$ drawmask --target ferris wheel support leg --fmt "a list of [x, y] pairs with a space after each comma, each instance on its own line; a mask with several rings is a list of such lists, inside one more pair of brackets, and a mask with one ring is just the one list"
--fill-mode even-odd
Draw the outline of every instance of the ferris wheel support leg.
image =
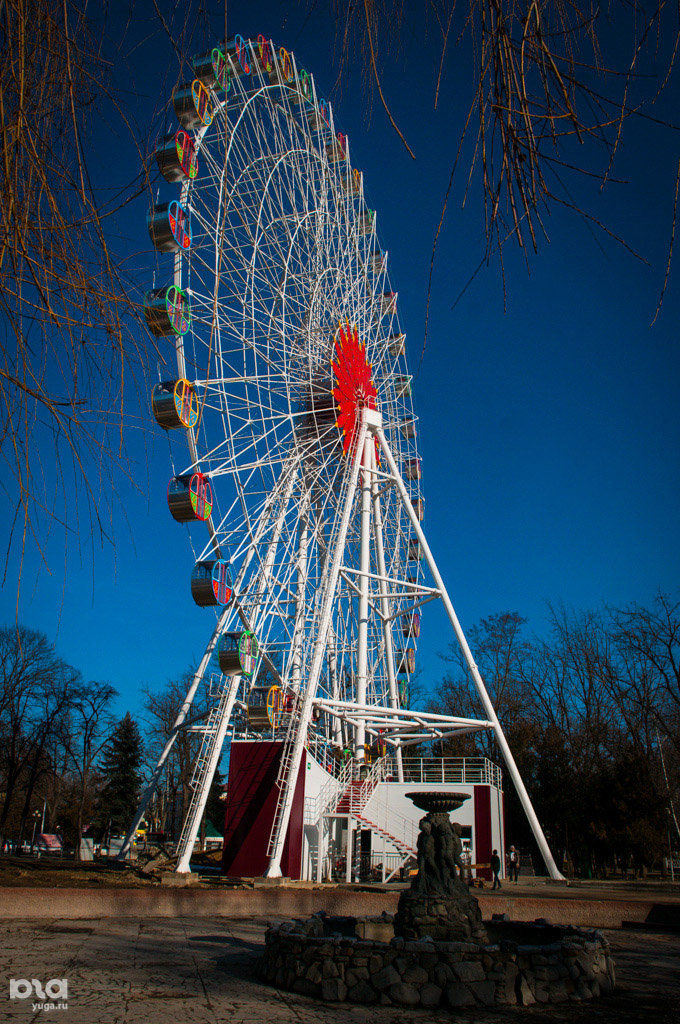
[[[336, 638], [332, 635], [328, 648], [328, 667], [332, 699], [337, 700], [339, 696], [339, 687], [337, 669]], [[340, 719], [333, 715], [331, 724], [332, 740], [336, 747], [343, 747], [342, 726]]]
[[[337, 538], [330, 572], [324, 595], [318, 635], [315, 642], [309, 676], [304, 693], [304, 699], [286, 774], [282, 781], [272, 829], [273, 847], [265, 877], [280, 877], [282, 855], [291, 812], [294, 792], [312, 708], [312, 704], [317, 688], [331, 622], [333, 603], [344, 552], [352, 507], [357, 487], [359, 473], [367, 430], [364, 418], [360, 430]], [[286, 756], [285, 746], [281, 759]]]
[[141, 797], [140, 802], [117, 859], [122, 860], [127, 856], [134, 836], [145, 814], [150, 801], [157, 787], [163, 768], [191, 706], [198, 688], [202, 680], [218, 640], [231, 609], [226, 607], [222, 612], [189, 688], [183, 704], [178, 714], [169, 737], [159, 759], [149, 782]]
[[210, 747], [210, 756], [200, 783], [200, 790], [197, 801], [192, 801], [189, 820], [184, 823], [181, 847], [176, 870], [177, 874], [190, 873], [190, 861], [216, 769], [219, 762], [235, 699], [242, 675], [236, 674], [229, 677], [229, 687], [226, 705], [221, 711], [215, 738]]
[[554, 880], [565, 880], [558, 869], [544, 834], [485, 686], [429, 546], [382, 428], [378, 426], [377, 435], [399, 493], [424, 554], [471, 675], [488, 719], [491, 723], [506, 765], [550, 875]]
[[[379, 585], [380, 597], [380, 607], [383, 618], [383, 629], [386, 663], [390, 700], [390, 706], [396, 711], [399, 707], [395, 668], [392, 632], [389, 621], [390, 609], [384, 581], [387, 577], [383, 538], [382, 514], [377, 479], [374, 475], [372, 483], [373, 518], [376, 553], [379, 573], [382, 578]], [[401, 741], [397, 741], [398, 745], [395, 750], [397, 767], [398, 781], [404, 782]], [[374, 444], [371, 444], [371, 451], [372, 469], [377, 470]]]
[[299, 525], [298, 546], [298, 560], [295, 605], [294, 643], [291, 676], [291, 685], [295, 692], [299, 692], [301, 678], [304, 632], [307, 574], [307, 559], [309, 524], [308, 508], [304, 507]]
[[[187, 695], [174, 724], [170, 735], [152, 776], [142, 796], [139, 806], [117, 859], [123, 859], [127, 856], [136, 831], [143, 818], [150, 801], [158, 785], [163, 768], [187, 715], [221, 633], [232, 610], [229, 606], [222, 612], [193, 679]], [[292, 473], [283, 472], [277, 481], [267, 511], [267, 515], [274, 507], [280, 498], [286, 511], [297, 473], [296, 467]], [[236, 590], [254, 555], [267, 519], [262, 515], [257, 531], [236, 582]], [[280, 532], [280, 519], [275, 528], [275, 533]], [[248, 623], [244, 622], [245, 627], [249, 628]]]
[[[361, 476], [361, 513], [359, 603], [358, 612], [356, 700], [360, 705], [364, 705], [366, 701], [368, 666], [368, 601], [370, 562], [371, 486], [371, 449], [374, 445], [373, 437], [367, 433], [363, 448]], [[365, 719], [358, 718], [355, 733], [355, 759], [361, 762], [365, 762], [365, 742], [366, 738]]]

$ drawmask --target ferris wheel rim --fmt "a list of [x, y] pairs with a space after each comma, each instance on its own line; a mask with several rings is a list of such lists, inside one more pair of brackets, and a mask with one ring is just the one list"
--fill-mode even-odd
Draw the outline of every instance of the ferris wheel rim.
[[[314, 455], [315, 465], [310, 474], [319, 482], [325, 472], [340, 497], [349, 462], [338, 449], [334, 429], [330, 423], [322, 431], [316, 422], [316, 443], [322, 447], [314, 452], [314, 438], [305, 438], [298, 425], [309, 413], [299, 406], [307, 378], [298, 366], [294, 390], [292, 360], [299, 357], [299, 335], [302, 327], [303, 350], [315, 366], [311, 353], [314, 325], [301, 323], [300, 308], [288, 299], [293, 286], [299, 282], [300, 268], [315, 245], [334, 257], [315, 275], [307, 301], [309, 313], [331, 296], [331, 305], [339, 311], [335, 326], [351, 321], [368, 344], [375, 343], [385, 302], [393, 331], [391, 336], [404, 339], [396, 311], [396, 292], [391, 291], [386, 255], [376, 238], [375, 214], [356, 212], [353, 171], [346, 142], [346, 160], [331, 165], [324, 142], [316, 143], [308, 123], [309, 109], [317, 110], [315, 86], [312, 78], [313, 107], [294, 109], [289, 96], [300, 87], [297, 65], [294, 63], [294, 81], [283, 86], [285, 101], [279, 105], [298, 147], [256, 156], [267, 176], [258, 202], [254, 242], [249, 260], [248, 296], [251, 325], [242, 328], [243, 359], [241, 363], [243, 385], [255, 388], [253, 406], [260, 414], [259, 427], [251, 424], [251, 438], [243, 424], [245, 414], [222, 402], [224, 435], [210, 447], [201, 441], [205, 417], [212, 402], [220, 408], [219, 393], [227, 394], [229, 375], [211, 369], [214, 351], [224, 360], [224, 346], [230, 347], [229, 333], [217, 315], [210, 324], [208, 356], [204, 374], [193, 379], [201, 395], [201, 417], [188, 431], [190, 469], [202, 471], [215, 485], [226, 474], [234, 482], [235, 494], [225, 513], [217, 500], [214, 516], [207, 521], [209, 538], [200, 558], [211, 549], [219, 555], [229, 552], [225, 522], [238, 506], [242, 533], [235, 550], [243, 557], [270, 529], [262, 529], [262, 517], [269, 514], [268, 490], [287, 475], [294, 489], [304, 486], [305, 464]], [[280, 314], [274, 298], [268, 307], [260, 304], [257, 278], [259, 246], [267, 228], [272, 224], [271, 182], [282, 182], [293, 191], [304, 160], [309, 181], [315, 167], [326, 189], [295, 219], [282, 267]], [[246, 160], [231, 178], [228, 175], [230, 160], [241, 144], [239, 131], [245, 129], [258, 103], [265, 104], [274, 121], [272, 96], [282, 86], [271, 81], [250, 92], [238, 107], [233, 125], [226, 131], [229, 103], [226, 96], [218, 102], [210, 123], [195, 133], [196, 155], [204, 159], [220, 126], [227, 135], [215, 219], [220, 228], [213, 233], [213, 263], [218, 281], [227, 213], [252, 167]], [[398, 448], [402, 449], [398, 428], [406, 413], [415, 422], [408, 388], [399, 405], [393, 379], [400, 361], [409, 380], [402, 349], [393, 354], [384, 332], [373, 360], [378, 375], [378, 398]], [[398, 561], [405, 579], [406, 563], [402, 540], [403, 528], [388, 508], [385, 517], [388, 533], [398, 541], [391, 554], [392, 569]], [[262, 361], [251, 379], [246, 372], [246, 347], [259, 328], [267, 329], [267, 350], [252, 343], [253, 359]], [[200, 174], [183, 182], [180, 199], [193, 214], [196, 205], [193, 196], [201, 197]], [[184, 377], [190, 364], [197, 368], [195, 351], [189, 354], [182, 334], [175, 340], [178, 370]], [[192, 275], [192, 251], [176, 256], [173, 279], [177, 288], [185, 284], [185, 266]], [[328, 495], [316, 499], [315, 512], [332, 517], [337, 506]], [[349, 637], [351, 610], [348, 603], [340, 614], [344, 624], [339, 633]], [[363, 298], [378, 281], [386, 291], [368, 302]], [[193, 300], [199, 296], [197, 281], [187, 275], [187, 290]], [[191, 323], [191, 338], [202, 329], [196, 312]], [[359, 211], [367, 209], [360, 174]], [[332, 108], [328, 108], [331, 137], [336, 137]], [[280, 335], [287, 342], [278, 350], [271, 348]], [[320, 547], [313, 557], [319, 560], [326, 557]], [[218, 452], [223, 459], [219, 467], [213, 463]], [[326, 343], [331, 364], [332, 340]], [[243, 459], [243, 453], [251, 448], [251, 458]], [[308, 499], [306, 516], [314, 503]], [[277, 391], [271, 381], [284, 385]]]

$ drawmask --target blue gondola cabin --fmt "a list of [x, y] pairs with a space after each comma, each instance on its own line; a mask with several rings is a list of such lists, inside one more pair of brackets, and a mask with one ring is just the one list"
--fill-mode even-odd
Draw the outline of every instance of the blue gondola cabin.
[[411, 481], [420, 480], [422, 476], [422, 460], [418, 458], [406, 460], [404, 471], [405, 478]]
[[413, 674], [415, 670], [415, 651], [412, 647], [397, 651], [398, 664], [397, 673], [400, 676]]
[[201, 81], [208, 89], [221, 90], [225, 94], [229, 92], [231, 77], [230, 69], [224, 52], [218, 47], [214, 47], [211, 51], [203, 55], [195, 57], [192, 62], [195, 78]]
[[156, 160], [160, 171], [166, 181], [173, 183], [195, 178], [198, 172], [198, 161], [194, 141], [190, 134], [184, 128], [179, 128], [176, 132], [165, 137], [157, 147], [155, 153]]
[[173, 285], [153, 290], [145, 294], [144, 309], [146, 323], [153, 334], [158, 337], [165, 337], [173, 335], [182, 336], [188, 331], [191, 324], [190, 308], [188, 299], [185, 292]]
[[238, 674], [251, 676], [256, 666], [259, 650], [257, 640], [251, 631], [240, 631], [238, 632], [228, 632], [221, 635], [218, 642], [217, 653], [220, 670], [226, 675]]
[[196, 78], [189, 84], [178, 86], [173, 93], [173, 104], [177, 118], [185, 129], [196, 129], [209, 126], [212, 122], [213, 112], [212, 100], [208, 90], [200, 79]]
[[419, 612], [416, 611], [403, 618], [402, 627], [403, 636], [408, 639], [412, 637], [416, 639], [420, 636], [420, 631], [421, 617]]
[[162, 382], [154, 386], [152, 393], [152, 408], [153, 414], [158, 424], [165, 429], [182, 428], [191, 428], [195, 426], [198, 420], [199, 410], [198, 398], [193, 386], [188, 380], [181, 378], [177, 380]]
[[187, 251], [191, 245], [192, 236], [189, 213], [176, 199], [168, 202], [154, 206], [151, 212], [147, 216], [147, 225], [152, 245], [161, 252]]

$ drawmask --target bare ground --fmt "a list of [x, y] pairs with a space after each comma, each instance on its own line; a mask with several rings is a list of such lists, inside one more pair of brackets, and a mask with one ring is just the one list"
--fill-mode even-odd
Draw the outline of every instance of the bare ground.
[[[639, 931], [606, 931], [616, 957], [618, 986], [614, 995], [594, 1003], [518, 1009], [435, 1012], [320, 1003], [261, 984], [256, 971], [267, 923], [260, 921], [231, 921], [223, 918], [194, 920], [175, 919], [25, 922], [0, 922], [0, 969], [4, 991], [0, 1005], [0, 1020], [37, 1023], [48, 1017], [63, 1024], [175, 1024], [353, 1024], [442, 1024], [448, 1022], [491, 1024], [498, 1022], [627, 1024], [639, 1021], [676, 1024], [680, 1002], [680, 936]], [[32, 1007], [31, 1000], [8, 1000], [9, 978], [69, 979], [68, 1009], [49, 1013]]]

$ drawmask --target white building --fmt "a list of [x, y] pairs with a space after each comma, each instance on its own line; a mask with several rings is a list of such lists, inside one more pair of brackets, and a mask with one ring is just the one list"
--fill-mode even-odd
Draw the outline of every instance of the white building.
[[[489, 861], [494, 848], [504, 865], [504, 802], [500, 767], [485, 758], [403, 757], [403, 781], [399, 780], [397, 763], [393, 757], [379, 758], [360, 772], [358, 763], [351, 758], [343, 767], [334, 762], [323, 764], [307, 748], [299, 770], [282, 866], [287, 877], [319, 881], [384, 881], [405, 876], [415, 865], [418, 824], [423, 814], [407, 796], [417, 791], [466, 793], [470, 796], [452, 816], [462, 826], [462, 841], [475, 875], [490, 879]], [[281, 750], [281, 743], [232, 740], [227, 797], [223, 870], [229, 875], [254, 876], [265, 873], [267, 849], [275, 807], [275, 782]]]

